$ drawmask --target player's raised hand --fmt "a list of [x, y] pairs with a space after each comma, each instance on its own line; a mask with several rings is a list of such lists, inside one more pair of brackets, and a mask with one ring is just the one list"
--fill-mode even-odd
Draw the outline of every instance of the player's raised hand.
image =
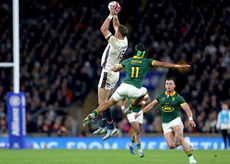
[[116, 65], [112, 65], [110, 69], [113, 71], [115, 71], [115, 70], [117, 66]]
[[189, 120], [188, 123], [188, 125], [194, 128], [196, 127], [196, 125], [194, 121], [193, 120]]
[[110, 15], [114, 15], [113, 16], [118, 14], [121, 10], [121, 8], [116, 8], [118, 9], [111, 8], [110, 11]]

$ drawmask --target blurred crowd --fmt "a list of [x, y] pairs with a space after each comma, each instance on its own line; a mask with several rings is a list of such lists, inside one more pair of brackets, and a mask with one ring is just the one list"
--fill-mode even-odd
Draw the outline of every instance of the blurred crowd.
[[[101, 69], [100, 64], [101, 55], [107, 43], [100, 31], [100, 27], [109, 13], [107, 7], [108, 1], [97, 0], [93, 1], [89, 0], [80, 1], [72, 0], [39, 0], [33, 1], [25, 0], [20, 2], [20, 77], [21, 81], [20, 90], [26, 93], [27, 127], [27, 132], [56, 133], [60, 136], [71, 136], [76, 135], [76, 121], [69, 113], [59, 114], [54, 110], [59, 107], [68, 107], [75, 103], [81, 106], [92, 89], [96, 90]], [[198, 127], [194, 129], [185, 126], [185, 132], [215, 132], [217, 114], [223, 102], [230, 102], [230, 42], [228, 34], [230, 33], [230, 8], [226, 0], [212, 0], [194, 1], [172, 0], [168, 1], [162, 0], [151, 1], [145, 0], [119, 0], [122, 10], [119, 16], [120, 22], [129, 28], [129, 46], [125, 57], [132, 57], [135, 44], [142, 42], [146, 47], [148, 55], [146, 57], [158, 60], [173, 62], [179, 64], [190, 64], [192, 68], [188, 71], [182, 70], [170, 70], [167, 75], [176, 79], [176, 91], [180, 93], [189, 104], [194, 114], [194, 118]], [[1, 0], [0, 5], [0, 29], [1, 33], [0, 42], [0, 62], [13, 62], [12, 49], [12, 2]], [[13, 81], [11, 68], [0, 68], [0, 133], [7, 133], [6, 102], [6, 91], [12, 91]], [[145, 115], [146, 125], [145, 132], [161, 132], [160, 116], [158, 110]], [[114, 119], [121, 131], [127, 133], [131, 130], [126, 118], [122, 117], [121, 111], [118, 107], [114, 113]], [[35, 118], [31, 117], [41, 108], [53, 109], [53, 118], [49, 110]], [[187, 122], [185, 115], [182, 111], [182, 119]], [[92, 124], [90, 130], [95, 129]]]

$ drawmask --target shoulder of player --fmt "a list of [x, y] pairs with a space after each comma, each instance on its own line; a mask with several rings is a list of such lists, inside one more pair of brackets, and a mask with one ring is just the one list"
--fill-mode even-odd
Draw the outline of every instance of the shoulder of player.
[[123, 39], [119, 39], [117, 38], [113, 35], [112, 34], [110, 38], [115, 41], [120, 43], [121, 44], [123, 42], [127, 42], [128, 44], [128, 39], [126, 37]]
[[176, 97], [181, 98], [179, 97], [183, 98], [180, 94], [176, 92], [175, 95]]
[[111, 45], [115, 47], [121, 47], [121, 43], [122, 44], [119, 39], [118, 39], [114, 36], [112, 35], [108, 40], [108, 41], [110, 44]]

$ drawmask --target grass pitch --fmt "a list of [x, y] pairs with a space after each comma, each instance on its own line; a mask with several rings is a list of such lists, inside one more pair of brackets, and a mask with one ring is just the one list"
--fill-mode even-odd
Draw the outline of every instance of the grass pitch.
[[[166, 164], [184, 164], [189, 163], [186, 154], [181, 150], [143, 150], [146, 157], [140, 158], [139, 157], [136, 149], [135, 151], [135, 155], [130, 154], [129, 150], [120, 149], [116, 150], [82, 150], [70, 149], [72, 150], [64, 149], [50, 149], [34, 150], [32, 149], [18, 150], [0, 149], [0, 164], [130, 164]], [[193, 154], [198, 164], [230, 164], [230, 150], [194, 150]]]

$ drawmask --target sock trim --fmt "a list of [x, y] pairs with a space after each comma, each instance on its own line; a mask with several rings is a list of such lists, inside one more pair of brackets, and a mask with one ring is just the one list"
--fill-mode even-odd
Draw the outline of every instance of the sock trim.
[[186, 152], [186, 155], [189, 157], [193, 156], [192, 155], [192, 153], [193, 152], [190, 151]]
[[99, 113], [99, 112], [96, 108], [93, 112], [95, 115], [96, 117]]

